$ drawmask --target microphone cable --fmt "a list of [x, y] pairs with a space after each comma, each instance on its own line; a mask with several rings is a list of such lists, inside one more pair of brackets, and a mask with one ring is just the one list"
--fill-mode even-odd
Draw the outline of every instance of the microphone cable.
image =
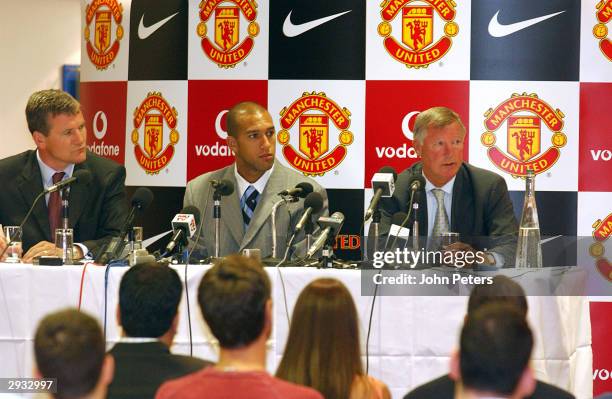
[[187, 317], [189, 337], [190, 356], [193, 357], [193, 341], [192, 328], [190, 306], [189, 296], [188, 281], [188, 266], [193, 252], [197, 246], [200, 239], [203, 225], [203, 220], [201, 220], [200, 225], [196, 234], [196, 239], [191, 249], [187, 251], [187, 254], [184, 267], [184, 285], [186, 297], [187, 307]]
[[[369, 367], [369, 343], [371, 331], [372, 322], [373, 318], [373, 313], [377, 295], [378, 288], [379, 284], [375, 284], [373, 296], [370, 310], [366, 340], [365, 349], [366, 347], [366, 369], [365, 374], [368, 375]], [[404, 227], [408, 221], [410, 217], [412, 211], [412, 207], [414, 196], [415, 191], [412, 191], [409, 203], [409, 210], [407, 215], [400, 226], [400, 227]], [[398, 236], [396, 236], [392, 243], [391, 248], [393, 248], [397, 240]], [[383, 270], [382, 266], [377, 275], [382, 275]], [[389, 248], [385, 247], [385, 251]]]

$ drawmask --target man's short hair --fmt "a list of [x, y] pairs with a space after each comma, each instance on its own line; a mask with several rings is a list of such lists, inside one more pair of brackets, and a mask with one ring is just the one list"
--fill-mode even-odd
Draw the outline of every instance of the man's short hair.
[[238, 132], [240, 128], [239, 117], [245, 115], [257, 112], [267, 112], [267, 109], [261, 105], [255, 102], [251, 101], [245, 101], [234, 105], [228, 112], [226, 116], [226, 124], [228, 136], [237, 137]]
[[510, 395], [515, 391], [524, 372], [528, 365], [533, 345], [533, 336], [525, 318], [514, 306], [500, 303], [491, 303], [480, 307], [467, 317], [461, 332], [460, 341], [460, 365], [461, 379], [465, 387], [484, 392], [492, 392], [502, 395]]
[[57, 378], [57, 391], [56, 398], [75, 398], [83, 396], [93, 391], [99, 381], [105, 356], [105, 344], [102, 331], [97, 321], [90, 316], [73, 309], [67, 309], [47, 315], [39, 324], [35, 335], [34, 348], [37, 367], [43, 378]]
[[262, 333], [265, 322], [266, 303], [270, 298], [270, 281], [261, 264], [253, 259], [237, 255], [231, 255], [217, 263], [204, 275], [198, 289], [198, 300], [204, 318], [212, 333], [218, 340], [222, 348], [230, 349], [244, 347], [256, 340]]
[[176, 315], [182, 294], [182, 284], [177, 272], [164, 264], [158, 263], [146, 263], [131, 267], [123, 276], [120, 284], [119, 295], [120, 322], [125, 333], [131, 337], [147, 337], [156, 338], [162, 336], [169, 330]]
[[419, 113], [415, 120], [414, 129], [414, 139], [419, 141], [422, 145], [429, 127], [438, 128], [442, 128], [455, 122], [457, 122], [465, 135], [466, 129], [458, 114], [449, 108], [440, 106], [438, 107], [433, 107]]
[[518, 311], [525, 317], [527, 316], [528, 306], [524, 290], [520, 285], [507, 276], [501, 275], [495, 275], [492, 280], [492, 284], [486, 285], [484, 284], [475, 286], [469, 296], [467, 314], [472, 313], [481, 306], [491, 303], [503, 303], [515, 306]]
[[31, 95], [26, 106], [26, 118], [29, 130], [32, 134], [36, 131], [48, 136], [50, 127], [48, 123], [49, 116], [53, 117], [60, 114], [76, 115], [80, 110], [80, 105], [78, 101], [68, 93], [61, 90], [52, 89], [35, 92]]

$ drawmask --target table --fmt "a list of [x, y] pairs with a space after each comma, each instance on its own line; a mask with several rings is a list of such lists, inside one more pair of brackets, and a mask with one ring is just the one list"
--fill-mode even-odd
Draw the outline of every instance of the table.
[[[369, 373], [389, 384], [394, 398], [400, 398], [413, 387], [447, 372], [450, 353], [456, 345], [467, 302], [467, 296], [378, 296], [375, 303], [370, 342]], [[33, 366], [33, 334], [40, 319], [49, 312], [78, 305], [81, 280], [83, 275], [82, 309], [96, 317], [102, 324], [104, 320], [104, 292], [105, 268], [96, 265], [53, 267], [0, 264], [0, 377], [23, 377], [31, 375]], [[575, 296], [529, 296], [529, 321], [533, 329], [536, 342], [532, 359], [537, 378], [553, 383], [571, 391], [579, 398], [592, 398], [592, 365], [591, 334], [588, 298]], [[361, 296], [361, 272], [357, 270], [294, 268], [268, 269], [273, 288], [274, 314], [274, 330], [269, 345], [267, 368], [273, 373], [281, 358], [288, 330], [287, 309], [290, 313], [301, 289], [311, 281], [320, 277], [334, 277], [344, 282], [354, 296], [360, 319], [362, 348], [365, 348], [365, 338], [372, 296]], [[206, 327], [197, 304], [197, 287], [208, 266], [189, 265], [187, 269], [194, 355], [211, 360], [218, 358], [216, 342]], [[120, 278], [128, 268], [114, 266], [108, 272], [107, 331], [107, 343], [110, 348], [118, 339], [120, 334], [115, 318]], [[183, 293], [178, 331], [172, 351], [176, 353], [189, 353], [187, 302]], [[185, 266], [173, 266], [185, 281]]]

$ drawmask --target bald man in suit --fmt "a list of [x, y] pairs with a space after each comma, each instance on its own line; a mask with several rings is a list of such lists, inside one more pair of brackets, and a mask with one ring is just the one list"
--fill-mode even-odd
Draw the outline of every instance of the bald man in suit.
[[[313, 216], [313, 221], [322, 214], [328, 215], [327, 195], [325, 189], [310, 178], [304, 176], [286, 167], [275, 161], [275, 130], [271, 116], [265, 108], [254, 102], [243, 102], [234, 106], [227, 114], [228, 145], [235, 155], [235, 162], [227, 167], [199, 176], [188, 183], [184, 199], [184, 206], [195, 205], [200, 211], [203, 224], [198, 251], [205, 256], [214, 256], [213, 188], [210, 181], [224, 179], [231, 181], [236, 189], [232, 194], [221, 198], [222, 217], [221, 222], [219, 255], [224, 256], [242, 251], [247, 248], [259, 248], [263, 258], [272, 256], [272, 237], [271, 214], [273, 204], [280, 198], [277, 194], [285, 189], [293, 187], [302, 182], [310, 183], [323, 198], [323, 207], [320, 212]], [[281, 258], [286, 249], [286, 241], [293, 232], [303, 210], [303, 201], [282, 205], [276, 215], [276, 222], [278, 238], [277, 256]], [[303, 234], [296, 238], [296, 243], [303, 239]]]

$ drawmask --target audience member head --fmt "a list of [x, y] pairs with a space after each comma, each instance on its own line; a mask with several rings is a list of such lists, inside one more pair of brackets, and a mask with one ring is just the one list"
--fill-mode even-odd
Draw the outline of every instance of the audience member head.
[[261, 264], [256, 260], [238, 255], [231, 255], [217, 262], [203, 277], [198, 289], [198, 301], [204, 318], [212, 333], [218, 340], [222, 349], [240, 349], [248, 346], [259, 340], [264, 345], [271, 331], [271, 316], [272, 306], [270, 281]]
[[311, 387], [322, 393], [325, 398], [349, 398], [355, 377], [364, 375], [360, 354], [358, 316], [352, 296], [344, 284], [333, 278], [320, 278], [307, 285], [300, 294], [294, 307], [289, 334], [282, 359], [276, 374], [280, 378], [295, 383]]
[[120, 284], [119, 293], [118, 318], [125, 334], [131, 337], [145, 337], [158, 338], [163, 337], [169, 339], [162, 339], [166, 344], [171, 345], [178, 323], [178, 307], [181, 299], [183, 287], [176, 271], [164, 264], [158, 263], [146, 263], [131, 267], [123, 276]]
[[105, 343], [101, 329], [97, 321], [90, 316], [73, 309], [68, 309], [47, 315], [39, 324], [35, 336], [34, 347], [37, 369], [36, 374], [43, 378], [57, 378], [57, 392], [53, 397], [70, 399], [86, 397], [99, 398], [106, 397], [107, 385], [112, 381], [114, 365], [112, 357], [105, 354]]
[[492, 280], [492, 284], [486, 285], [484, 284], [475, 286], [469, 296], [467, 313], [470, 314], [483, 305], [491, 303], [505, 303], [513, 306], [525, 317], [527, 316], [528, 306], [523, 288], [509, 277], [502, 275], [495, 275]]
[[451, 362], [451, 377], [462, 382], [463, 389], [471, 392], [476, 396], [500, 396], [510, 398], [522, 398], [531, 394], [535, 387], [535, 380], [529, 366], [529, 361], [533, 345], [533, 337], [524, 315], [512, 305], [501, 303], [491, 303], [480, 307], [468, 315], [461, 331], [459, 353], [453, 355]]

